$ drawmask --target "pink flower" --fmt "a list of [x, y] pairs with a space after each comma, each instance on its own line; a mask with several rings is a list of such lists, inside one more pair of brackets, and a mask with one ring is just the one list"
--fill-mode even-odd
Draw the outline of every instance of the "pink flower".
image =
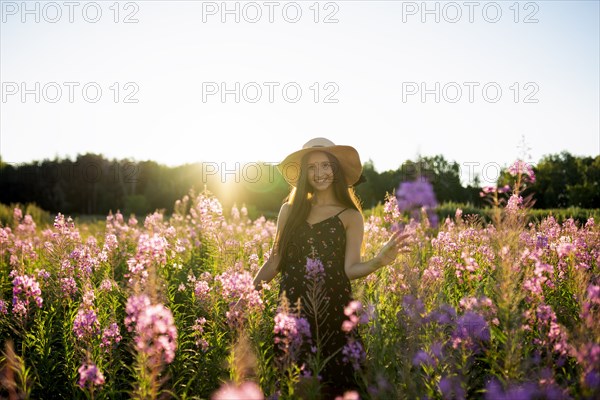
[[120, 342], [122, 338], [119, 328], [117, 323], [110, 323], [109, 327], [105, 328], [102, 334], [102, 342], [99, 347], [106, 349], [108, 351], [112, 346], [112, 345]]
[[80, 387], [83, 388], [88, 384], [93, 385], [101, 385], [105, 383], [105, 379], [101, 371], [97, 367], [94, 363], [89, 364], [82, 364], [78, 371], [80, 375], [79, 384]]
[[0, 314], [6, 315], [8, 312], [7, 302], [1, 299], [0, 300]]
[[242, 400], [240, 399], [249, 400], [264, 400], [264, 396], [257, 384], [253, 382], [245, 382], [238, 386], [232, 383], [228, 383], [223, 385], [215, 392], [211, 398], [213, 400]]
[[522, 208], [523, 202], [523, 198], [514, 194], [509, 198], [507, 205], [505, 209], [507, 213], [511, 214], [515, 214], [516, 213]]
[[161, 304], [151, 305], [149, 298], [145, 295], [133, 296], [128, 299], [126, 309], [127, 315], [125, 319], [125, 324], [129, 331], [135, 330], [136, 335], [134, 339], [136, 349], [148, 355], [152, 362], [159, 363], [163, 361], [170, 364], [174, 359], [177, 346], [177, 332], [171, 311]]
[[285, 312], [279, 312], [274, 319], [275, 324], [273, 332], [276, 334], [275, 341], [279, 348], [289, 355], [294, 359], [305, 340], [311, 338], [310, 323], [304, 318], [295, 316]]
[[38, 283], [33, 276], [25, 275], [17, 276], [13, 279], [13, 312], [21, 317], [26, 317], [28, 313], [29, 309], [30, 300], [34, 301], [39, 308], [41, 308], [43, 303], [43, 299], [41, 296], [41, 290]]
[[338, 396], [334, 399], [337, 400], [360, 400], [360, 396], [359, 396], [358, 392], [354, 391], [346, 391], [348, 392], [344, 392], [343, 397], [342, 396]]
[[533, 169], [531, 165], [521, 160], [517, 160], [508, 168], [508, 172], [513, 176], [521, 175], [527, 177], [530, 183], [534, 183], [536, 179]]
[[86, 309], [82, 306], [78, 311], [78, 312], [74, 320], [73, 326], [73, 330], [75, 334], [78, 339], [84, 339], [89, 338], [99, 333], [99, 324], [96, 313], [94, 309]]

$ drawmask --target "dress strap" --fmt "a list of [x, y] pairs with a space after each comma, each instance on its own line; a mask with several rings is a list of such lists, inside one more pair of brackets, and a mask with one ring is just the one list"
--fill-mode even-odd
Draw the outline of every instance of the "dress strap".
[[335, 215], [334, 216], [334, 217], [338, 216], [343, 212], [349, 208], [345, 208], [339, 212]]

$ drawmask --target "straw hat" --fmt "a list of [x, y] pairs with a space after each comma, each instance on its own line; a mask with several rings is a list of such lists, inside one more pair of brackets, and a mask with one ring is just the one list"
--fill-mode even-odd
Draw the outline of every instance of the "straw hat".
[[291, 185], [295, 187], [300, 174], [301, 159], [304, 155], [313, 151], [322, 151], [334, 155], [338, 160], [346, 178], [348, 186], [351, 186], [358, 182], [362, 171], [362, 166], [359, 155], [356, 149], [350, 146], [342, 145], [336, 145], [328, 139], [319, 137], [310, 140], [303, 145], [302, 149], [294, 152], [287, 156], [277, 167], [286, 181]]

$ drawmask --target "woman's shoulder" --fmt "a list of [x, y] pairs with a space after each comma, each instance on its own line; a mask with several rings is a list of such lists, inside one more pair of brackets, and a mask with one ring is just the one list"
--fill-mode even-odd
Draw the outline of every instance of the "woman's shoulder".
[[345, 208], [339, 215], [343, 222], [345, 227], [347, 228], [352, 225], [363, 223], [363, 216], [360, 211], [354, 208]]

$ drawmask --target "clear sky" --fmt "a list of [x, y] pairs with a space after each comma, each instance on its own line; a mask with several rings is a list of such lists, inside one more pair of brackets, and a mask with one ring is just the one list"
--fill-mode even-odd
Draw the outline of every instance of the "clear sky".
[[319, 136], [356, 147], [363, 161], [372, 159], [378, 171], [398, 168], [406, 159], [439, 154], [460, 163], [464, 182], [478, 173], [484, 183], [494, 179], [499, 166], [507, 166], [519, 155], [518, 146], [523, 136], [534, 164], [544, 155], [569, 150], [572, 154], [595, 156], [600, 153], [599, 1], [480, 2], [336, 1], [330, 2], [300, 1], [214, 2], [192, 1], [75, 2], [1, 2], [0, 53], [1, 102], [0, 107], [0, 154], [5, 162], [19, 163], [95, 151], [109, 158], [151, 159], [170, 166], [199, 161], [225, 162], [230, 169], [236, 161], [277, 162], [311, 138]]

